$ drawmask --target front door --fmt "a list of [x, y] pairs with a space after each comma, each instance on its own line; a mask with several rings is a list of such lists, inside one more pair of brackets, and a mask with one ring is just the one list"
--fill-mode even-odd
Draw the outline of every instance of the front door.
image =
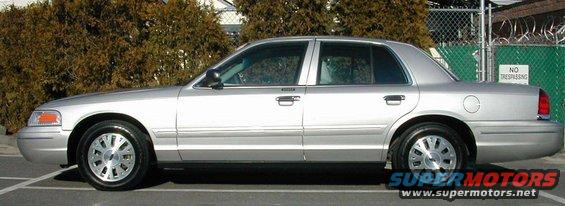
[[302, 139], [303, 131], [302, 127], [305, 87], [305, 80], [310, 59], [309, 52], [313, 51], [313, 41], [289, 41], [279, 43], [275, 42], [253, 46], [244, 49], [225, 63], [215, 68], [220, 70], [223, 88], [219, 89], [206, 88], [199, 84], [182, 90], [179, 99], [177, 122], [178, 138], [178, 150], [183, 160], [192, 161], [303, 161]]
[[409, 112], [416, 106], [419, 96], [418, 88], [411, 81], [407, 72], [391, 50], [385, 46], [373, 43], [365, 43], [341, 41], [335, 42], [329, 40], [316, 42], [315, 54], [318, 54], [318, 59], [314, 58], [311, 72], [309, 76], [304, 109], [304, 143], [305, 157], [307, 161], [375, 161], [379, 159], [384, 148], [383, 144], [390, 126], [401, 117]]

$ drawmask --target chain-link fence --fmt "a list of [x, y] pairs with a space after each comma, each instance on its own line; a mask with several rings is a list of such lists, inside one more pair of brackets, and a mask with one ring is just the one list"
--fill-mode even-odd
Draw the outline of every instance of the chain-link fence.
[[463, 80], [470, 81], [477, 81], [477, 74], [479, 43], [479, 29], [478, 18], [479, 10], [467, 8], [431, 8], [429, 12], [428, 20], [427, 24], [436, 47], [430, 50], [433, 57], [456, 74]]
[[237, 38], [239, 34], [240, 29], [242, 22], [242, 15], [238, 14], [235, 8], [225, 8], [227, 9], [218, 10], [218, 15], [220, 19], [220, 24], [231, 38]]
[[[545, 90], [551, 97], [552, 119], [565, 123], [565, 16], [531, 16], [512, 19], [505, 16], [491, 16], [495, 21], [491, 24], [485, 24], [486, 28], [490, 27], [491, 32], [487, 34], [493, 37], [490, 42], [486, 42], [491, 53], [487, 53], [487, 66], [490, 76], [486, 78], [495, 81], [499, 81], [499, 67], [506, 65], [520, 65], [524, 68], [529, 68], [528, 79], [528, 85], [538, 86]], [[454, 72], [464, 81], [478, 81], [478, 71], [480, 43], [480, 9], [454, 8], [443, 9], [439, 8], [431, 8], [428, 20], [428, 25], [436, 46], [430, 51], [435, 58]]]
[[550, 95], [552, 119], [565, 123], [565, 15], [558, 15], [544, 15], [530, 16], [511, 19], [505, 16], [500, 16], [494, 15], [493, 18], [498, 20], [491, 25], [493, 38], [490, 44], [493, 51], [493, 80], [500, 81], [500, 67], [506, 65], [521, 65], [528, 68], [528, 84], [542, 88]]
[[[523, 65], [528, 67], [529, 71], [529, 77], [528, 79], [529, 85], [542, 87], [549, 95], [551, 103], [551, 112], [552, 118], [563, 123], [565, 119], [564, 100], [565, 102], [565, 45], [512, 45], [496, 45], [495, 54], [494, 58], [495, 62], [495, 73], [497, 73], [501, 65]], [[499, 80], [497, 76], [496, 80]]]

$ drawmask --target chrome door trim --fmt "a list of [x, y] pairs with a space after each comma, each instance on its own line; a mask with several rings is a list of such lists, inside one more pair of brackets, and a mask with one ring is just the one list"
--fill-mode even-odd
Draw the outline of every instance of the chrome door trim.
[[312, 58], [311, 62], [309, 66], [309, 71], [307, 77], [306, 85], [308, 86], [312, 86], [317, 84], [317, 76], [320, 52], [320, 48], [321, 42], [316, 39], [315, 42], [314, 50], [313, 51]]
[[299, 85], [306, 85], [307, 81], [308, 73], [310, 69], [310, 65], [313, 59], [314, 59], [313, 56], [315, 44], [315, 39], [312, 39], [308, 41], [307, 51], [306, 49], [304, 60], [302, 63], [302, 67], [300, 73], [298, 84]]
[[155, 136], [155, 138], [176, 138], [177, 134], [177, 132], [176, 128], [154, 128], [152, 130]]
[[[305, 88], [305, 86], [303, 85], [282, 85], [268, 86], [264, 86], [254, 85], [252, 86], [236, 86], [224, 87], [220, 90], [240, 89], [274, 89], [281, 88], [279, 89], [294, 88]], [[201, 90], [212, 90], [212, 88], [208, 87], [200, 87], [196, 86], [192, 89]]]
[[297, 136], [303, 134], [302, 127], [245, 127], [211, 128], [186, 128], [178, 128], [179, 138], [191, 138], [191, 136], [196, 136], [199, 138], [206, 137], [204, 138], [223, 137], [228, 137], [233, 136], [239, 134], [244, 134], [249, 137], [262, 136]]

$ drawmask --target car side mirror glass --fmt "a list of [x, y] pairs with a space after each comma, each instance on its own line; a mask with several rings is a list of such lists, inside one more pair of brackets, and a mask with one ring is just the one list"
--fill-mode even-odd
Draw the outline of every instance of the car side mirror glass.
[[221, 82], [220, 73], [218, 70], [214, 69], [211, 69], [206, 72], [204, 86], [213, 88], [214, 89], [220, 89], [224, 86], [223, 85]]

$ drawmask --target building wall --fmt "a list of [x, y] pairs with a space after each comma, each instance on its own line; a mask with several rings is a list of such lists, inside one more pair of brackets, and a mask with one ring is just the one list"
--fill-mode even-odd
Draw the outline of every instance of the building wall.
[[0, 0], [0, 9], [4, 9], [11, 5], [15, 5], [15, 6], [19, 7], [28, 6], [26, 5], [30, 4], [34, 2], [36, 2], [39, 0]]
[[537, 15], [547, 13], [560, 13], [562, 14], [565, 9], [565, 0], [543, 0], [539, 1], [526, 1], [508, 6], [504, 6], [497, 9], [495, 9], [493, 23], [501, 22], [507, 19], [513, 19]]

